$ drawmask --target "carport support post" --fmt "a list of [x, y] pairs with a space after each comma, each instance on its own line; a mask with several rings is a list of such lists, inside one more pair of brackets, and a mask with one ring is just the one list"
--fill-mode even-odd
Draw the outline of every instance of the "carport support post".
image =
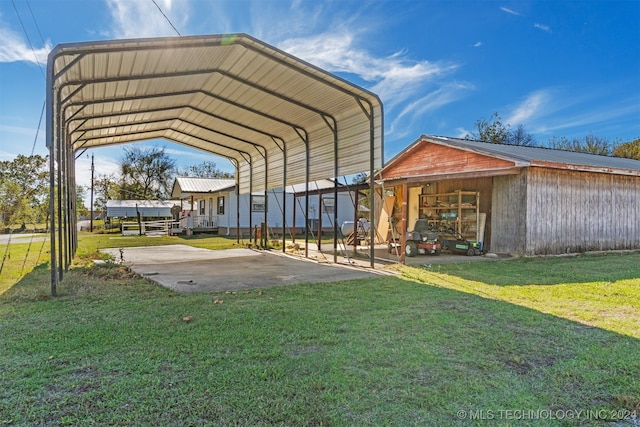
[[317, 239], [317, 243], [318, 251], [321, 251], [322, 228], [322, 222], [323, 204], [323, 200], [322, 193], [318, 193], [318, 218]]
[[55, 200], [55, 149], [53, 145], [51, 145], [49, 150], [50, 156], [49, 162], [50, 184], [49, 194], [50, 200], [49, 205], [50, 248], [51, 287], [51, 296], [53, 297], [57, 296], [58, 272], [56, 253], [56, 217], [55, 213], [56, 209]]
[[191, 195], [190, 200], [190, 211], [191, 225], [192, 227], [190, 232], [189, 229], [189, 219], [187, 222], [187, 234], [189, 237], [193, 231], [194, 226], [195, 228], [195, 222], [193, 205], [194, 203], [194, 197], [195, 196]]
[[236, 169], [236, 173], [238, 177], [238, 179], [236, 183], [235, 193], [236, 197], [236, 232], [237, 242], [239, 245], [240, 241], [240, 235], [241, 231], [240, 224], [240, 206], [239, 179], [239, 169]]
[[239, 162], [234, 162], [235, 170], [235, 189], [234, 189], [236, 201], [236, 240], [239, 245], [240, 241], [240, 204], [239, 193], [240, 175]]
[[296, 206], [297, 199], [297, 195], [294, 189], [293, 196], [293, 200], [292, 207], [293, 205], [292, 216], [292, 223], [293, 221], [292, 228], [292, 241], [295, 245], [296, 235], [296, 218], [297, 204]]
[[49, 206], [50, 259], [50, 273], [51, 297], [57, 296], [57, 286], [58, 282], [56, 256], [56, 249], [55, 194], [55, 163], [56, 143], [59, 142], [55, 137], [54, 126], [54, 106], [53, 67], [52, 60], [47, 60], [46, 87], [46, 144], [49, 150]]
[[404, 264], [405, 262], [406, 235], [407, 233], [407, 219], [408, 187], [406, 182], [402, 184], [402, 200], [401, 213], [402, 221], [400, 241], [401, 248], [400, 263]]
[[[359, 190], [356, 189], [355, 194], [354, 200], [355, 200], [354, 204], [355, 208], [354, 213], [354, 226], [353, 231], [354, 229], [353, 249], [353, 253], [354, 257], [357, 253], [358, 239], [358, 233], [359, 217], [358, 213], [359, 201]], [[347, 251], [346, 242], [343, 242], [345, 246], [345, 251]], [[345, 237], [347, 236], [343, 236], [343, 238]], [[370, 199], [373, 200], [373, 198]]]

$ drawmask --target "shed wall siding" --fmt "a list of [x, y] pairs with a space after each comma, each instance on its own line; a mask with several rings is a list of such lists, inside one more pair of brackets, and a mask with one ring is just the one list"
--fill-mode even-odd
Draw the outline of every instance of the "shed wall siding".
[[395, 161], [389, 168], [384, 171], [384, 179], [438, 174], [457, 173], [489, 170], [487, 169], [507, 168], [515, 166], [514, 162], [469, 152], [455, 148], [447, 147], [437, 144], [423, 142]]
[[493, 192], [491, 198], [491, 244], [490, 251], [497, 253], [512, 253], [523, 254], [525, 250], [527, 223], [527, 213], [526, 209], [527, 201], [527, 172], [517, 175], [497, 176], [493, 178]]
[[569, 171], [541, 168], [530, 168], [528, 172], [528, 195], [526, 200], [528, 223], [525, 253], [529, 255], [572, 253], [596, 250], [640, 249], [640, 177]]

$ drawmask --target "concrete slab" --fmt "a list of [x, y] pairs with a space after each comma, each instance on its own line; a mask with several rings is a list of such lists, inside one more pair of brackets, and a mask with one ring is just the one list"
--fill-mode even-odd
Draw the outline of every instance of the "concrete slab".
[[[375, 270], [336, 264], [324, 264], [288, 256], [284, 254], [240, 248], [216, 251], [180, 245], [122, 248], [123, 261], [135, 272], [168, 288], [181, 293], [236, 290], [244, 290], [300, 283], [334, 282], [362, 278], [373, 278], [388, 273]], [[116, 261], [120, 260], [120, 248], [102, 249], [102, 251], [112, 255]]]

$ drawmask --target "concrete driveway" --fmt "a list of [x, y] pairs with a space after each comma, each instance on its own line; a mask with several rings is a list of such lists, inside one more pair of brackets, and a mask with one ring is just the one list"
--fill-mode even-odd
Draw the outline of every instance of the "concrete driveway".
[[168, 288], [181, 293], [214, 291], [243, 290], [300, 283], [332, 282], [363, 278], [375, 278], [384, 273], [375, 270], [336, 264], [324, 264], [313, 261], [291, 257], [283, 254], [242, 248], [216, 251], [181, 245], [169, 245], [163, 246], [104, 249], [100, 250], [112, 255], [117, 262], [121, 260], [121, 249], [123, 262], [131, 267], [133, 271]]

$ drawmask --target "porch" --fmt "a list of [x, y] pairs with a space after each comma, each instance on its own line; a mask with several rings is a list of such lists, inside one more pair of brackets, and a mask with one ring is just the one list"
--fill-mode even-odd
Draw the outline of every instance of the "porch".
[[189, 212], [186, 216], [180, 218], [179, 223], [179, 228], [182, 230], [191, 230], [192, 233], [212, 233], [217, 234], [219, 230], [219, 217], [216, 215], [197, 215], [193, 212]]

